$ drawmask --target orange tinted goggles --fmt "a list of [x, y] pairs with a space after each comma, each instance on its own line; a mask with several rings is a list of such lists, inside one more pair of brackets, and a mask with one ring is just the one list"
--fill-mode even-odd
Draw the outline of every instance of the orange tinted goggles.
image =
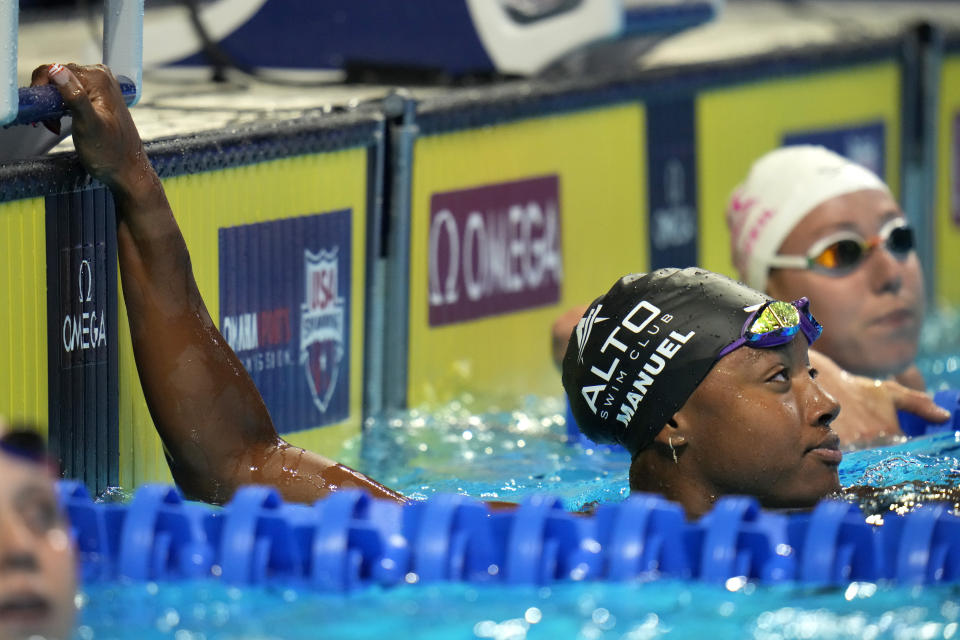
[[845, 275], [855, 270], [869, 255], [876, 248], [882, 246], [897, 259], [902, 260], [915, 248], [914, 234], [912, 229], [905, 219], [897, 218], [884, 225], [876, 237], [866, 239], [852, 231], [840, 231], [825, 237], [813, 244], [805, 256], [785, 255], [775, 255], [770, 264], [772, 267], [808, 269], [835, 276]]

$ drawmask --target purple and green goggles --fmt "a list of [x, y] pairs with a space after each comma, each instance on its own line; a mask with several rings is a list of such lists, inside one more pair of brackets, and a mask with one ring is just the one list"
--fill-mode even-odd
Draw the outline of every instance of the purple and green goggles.
[[717, 357], [719, 359], [740, 347], [745, 345], [757, 348], [769, 348], [789, 343], [800, 330], [811, 345], [822, 333], [822, 327], [809, 311], [809, 301], [805, 296], [791, 303], [775, 300], [767, 302], [752, 311], [744, 323], [740, 337], [721, 350]]

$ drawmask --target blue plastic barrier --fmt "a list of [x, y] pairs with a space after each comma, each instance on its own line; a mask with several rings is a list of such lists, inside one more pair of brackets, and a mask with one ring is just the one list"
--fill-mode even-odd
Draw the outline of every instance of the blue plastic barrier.
[[600, 543], [605, 553], [605, 575], [612, 580], [623, 580], [658, 576], [682, 578], [692, 577], [693, 571], [688, 554], [683, 544], [676, 544], [687, 536], [684, 512], [680, 506], [656, 495], [638, 494], [619, 504], [604, 504], [598, 510], [596, 516], [596, 527]]
[[[889, 533], [889, 528], [879, 528], [866, 523], [860, 509], [852, 504], [834, 501], [822, 501], [811, 514], [794, 517], [791, 522], [792, 527], [802, 527], [802, 531], [795, 531], [791, 537], [801, 552], [797, 579], [808, 584], [821, 585], [832, 585], [852, 581], [874, 581], [890, 576], [883, 548], [883, 533]], [[895, 523], [890, 528], [897, 528]]]
[[533, 496], [524, 501], [515, 512], [500, 515], [511, 520], [505, 551], [506, 564], [504, 580], [509, 584], [546, 584], [559, 579], [582, 579], [598, 575], [602, 559], [599, 553], [600, 547], [593, 533], [595, 521], [566, 512], [558, 498], [545, 496]]
[[915, 436], [952, 431], [960, 431], [960, 390], [954, 389], [947, 389], [934, 393], [934, 400], [936, 404], [950, 411], [952, 417], [944, 423], [940, 424], [930, 423], [915, 415], [904, 411], [898, 411], [901, 428], [906, 435]]
[[159, 581], [216, 577], [236, 585], [277, 584], [343, 592], [369, 585], [392, 586], [402, 582], [468, 581], [538, 586], [564, 580], [646, 580], [665, 577], [723, 583], [733, 578], [769, 583], [792, 581], [814, 585], [838, 585], [853, 581], [891, 580], [907, 584], [960, 583], [960, 518], [949, 513], [950, 505], [930, 504], [902, 516], [886, 514], [884, 526], [869, 525], [857, 505], [824, 500], [811, 512], [787, 514], [764, 511], [753, 498], [726, 497], [699, 521], [687, 521], [680, 507], [657, 496], [636, 495], [622, 503], [601, 505], [594, 515], [564, 512], [559, 499], [546, 496], [531, 497], [514, 510], [492, 512], [482, 503], [461, 495], [439, 495], [423, 502], [402, 505], [376, 500], [358, 491], [340, 491], [312, 505], [285, 504], [274, 488], [244, 487], [224, 509], [184, 501], [173, 487], [149, 486], [139, 489], [128, 505], [95, 503], [78, 482], [60, 482], [60, 503], [70, 518], [85, 581], [126, 579]]
[[408, 518], [412, 559], [410, 565], [413, 573], [422, 582], [462, 580], [476, 582], [492, 579], [502, 560], [502, 553], [494, 543], [493, 523], [485, 506], [469, 498], [459, 495], [439, 495], [427, 502], [405, 508], [419, 517]]
[[781, 582], [795, 577], [795, 558], [787, 533], [787, 516], [761, 511], [757, 502], [753, 498], [739, 497], [727, 497], [719, 500], [712, 511], [702, 518], [699, 525], [704, 530], [703, 541], [700, 547], [699, 578], [711, 582], [723, 582], [732, 577], [741, 576], [766, 582]]
[[170, 486], [147, 485], [138, 490], [126, 510], [126, 517], [120, 530], [117, 567], [120, 575], [139, 580], [155, 580], [174, 575], [192, 578], [209, 574], [213, 561], [214, 550], [209, 540], [210, 521], [219, 516], [208, 507], [195, 503], [185, 503], [177, 490]]
[[58, 492], [62, 510], [71, 522], [74, 542], [81, 561], [82, 570], [81, 575], [85, 581], [110, 578], [116, 575], [116, 561], [119, 555], [119, 540], [127, 510], [123, 506], [93, 503], [84, 485], [76, 481], [61, 481], [58, 485]]

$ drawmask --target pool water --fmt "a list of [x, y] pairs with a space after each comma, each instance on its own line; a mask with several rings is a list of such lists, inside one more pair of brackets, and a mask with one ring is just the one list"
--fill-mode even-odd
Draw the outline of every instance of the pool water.
[[947, 389], [960, 389], [960, 309], [943, 309], [929, 316], [925, 321], [920, 342], [920, 352], [917, 359], [917, 366], [932, 391]]
[[548, 493], [560, 497], [568, 509], [577, 509], [593, 501], [621, 501], [627, 497], [628, 453], [607, 447], [587, 448], [567, 444], [563, 403], [557, 400], [529, 398], [521, 409], [479, 414], [466, 402], [453, 403], [443, 410], [430, 413], [411, 412], [384, 417], [366, 424], [359, 466], [365, 473], [415, 499], [425, 498], [435, 493], [460, 493], [484, 499], [518, 502], [528, 495]]
[[913, 589], [856, 582], [842, 589], [818, 590], [797, 587], [748, 585], [715, 586], [688, 582], [662, 581], [643, 584], [588, 583], [555, 584], [549, 587], [480, 587], [461, 584], [410, 586], [386, 590], [370, 589], [346, 596], [282, 589], [234, 589], [215, 582], [166, 584], [98, 585], [86, 589], [78, 637], [87, 640], [98, 638], [252, 639], [381, 638], [436, 640], [486, 638], [502, 640], [547, 639], [649, 639], [662, 637], [727, 639], [795, 639], [959, 638], [960, 590], [949, 587]]

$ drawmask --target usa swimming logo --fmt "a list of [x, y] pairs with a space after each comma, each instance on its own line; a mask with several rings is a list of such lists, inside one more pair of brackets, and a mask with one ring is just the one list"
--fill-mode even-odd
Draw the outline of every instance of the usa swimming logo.
[[342, 422], [350, 417], [352, 260], [352, 211], [342, 210], [220, 229], [220, 330], [249, 373], [264, 399], [279, 433], [284, 434]]
[[305, 300], [301, 307], [300, 328], [300, 355], [299, 360], [307, 379], [314, 403], [321, 413], [325, 413], [336, 388], [344, 352], [344, 299], [338, 295], [338, 248], [328, 251], [322, 250], [317, 254], [305, 250]]

